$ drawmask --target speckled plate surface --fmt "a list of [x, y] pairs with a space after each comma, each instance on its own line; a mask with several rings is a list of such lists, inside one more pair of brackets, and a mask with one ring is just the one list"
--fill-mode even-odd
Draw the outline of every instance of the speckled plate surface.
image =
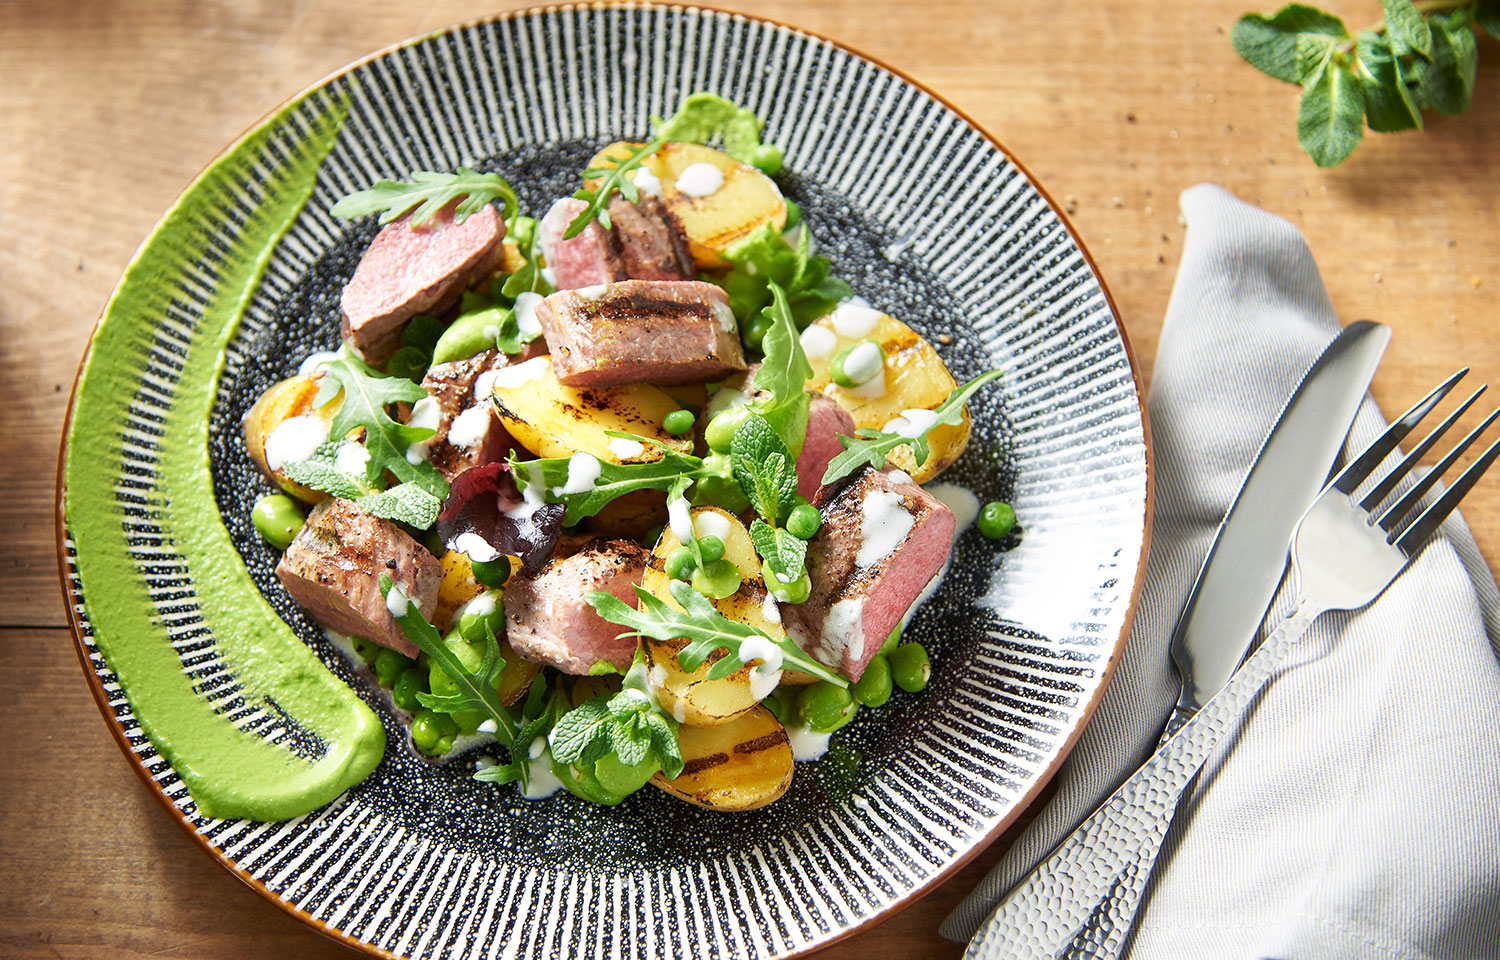
[[[75, 396], [72, 427], [100, 439], [117, 478], [108, 518], [163, 640], [206, 700], [258, 735], [300, 750], [296, 726], [215, 655], [215, 634], [194, 600], [210, 582], [176, 550], [162, 453], [177, 443], [181, 363], [214, 337], [202, 317], [233, 277], [218, 268], [281, 198], [289, 169], [306, 169], [306, 198], [271, 244], [242, 322], [227, 337], [205, 432], [199, 427], [218, 517], [255, 584], [312, 650], [366, 699], [387, 728], [386, 756], [370, 778], [312, 814], [272, 824], [202, 817], [177, 772], [159, 756], [97, 642], [102, 611], [67, 520], [58, 523], [63, 575], [83, 661], [107, 720], [149, 784], [210, 853], [262, 893], [322, 931], [372, 953], [408, 957], [788, 957], [825, 945], [911, 902], [991, 841], [1026, 805], [1064, 758], [1102, 694], [1129, 627], [1149, 527], [1150, 475], [1144, 412], [1128, 346], [1099, 276], [1064, 220], [1011, 156], [942, 100], [886, 67], [794, 28], [693, 8], [553, 7], [448, 30], [401, 45], [348, 68], [265, 120], [192, 187], [150, 240], [175, 263], [150, 279], [128, 273], [101, 327], [133, 345], [107, 403]], [[862, 716], [835, 736], [827, 758], [798, 768], [788, 796], [759, 812], [712, 815], [647, 789], [614, 809], [591, 806], [564, 794], [537, 803], [469, 778], [472, 762], [435, 765], [416, 756], [371, 678], [350, 666], [274, 580], [275, 555], [254, 535], [247, 509], [263, 486], [238, 441], [238, 419], [265, 386], [293, 372], [306, 352], [338, 342], [337, 297], [375, 227], [330, 219], [334, 200], [379, 178], [466, 165], [504, 173], [532, 213], [573, 189], [584, 160], [609, 139], [641, 136], [686, 93], [712, 89], [756, 111], [788, 158], [782, 189], [800, 204], [822, 252], [863, 297], [927, 335], [961, 380], [995, 364], [1008, 374], [975, 404], [974, 442], [943, 479], [1015, 504], [1025, 540], [1009, 552], [969, 531], [957, 542], [950, 575], [907, 630], [933, 654], [931, 686]]]

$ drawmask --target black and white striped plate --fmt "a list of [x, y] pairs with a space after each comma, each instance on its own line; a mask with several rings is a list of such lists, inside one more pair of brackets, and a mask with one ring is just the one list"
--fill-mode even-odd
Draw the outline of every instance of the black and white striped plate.
[[[798, 29], [699, 8], [573, 6], [520, 13], [415, 39], [351, 67], [265, 120], [194, 185], [148, 243], [170, 268], [127, 275], [94, 340], [93, 366], [105, 332], [131, 345], [122, 376], [103, 401], [75, 395], [69, 457], [83, 435], [99, 436], [118, 480], [108, 516], [159, 628], [202, 691], [252, 689], [215, 655], [213, 631], [198, 618], [195, 596], [212, 585], [179, 556], [163, 517], [163, 452], [177, 443], [180, 361], [215, 335], [203, 319], [226, 281], [216, 269], [258, 225], [281, 173], [311, 160], [308, 198], [271, 251], [242, 323], [228, 337], [205, 437], [219, 518], [258, 588], [317, 655], [371, 703], [390, 734], [384, 759], [371, 777], [313, 814], [277, 823], [205, 819], [138, 721], [97, 640], [106, 616], [81, 569], [78, 531], [59, 521], [64, 580], [84, 662], [106, 716], [129, 754], [172, 811], [214, 856], [288, 911], [370, 953], [417, 957], [787, 957], [821, 946], [910, 903], [999, 834], [1039, 790], [1077, 738], [1116, 663], [1132, 613], [1149, 522], [1150, 486], [1144, 413], [1128, 347], [1100, 278], [1067, 224], [1013, 157], [947, 104], [888, 68]], [[609, 139], [642, 136], [688, 92], [714, 90], [755, 111], [788, 158], [782, 189], [800, 204], [820, 249], [863, 297], [931, 338], [960, 380], [996, 364], [1008, 374], [975, 404], [975, 436], [964, 458], [942, 478], [1014, 504], [1025, 539], [1009, 551], [969, 531], [958, 540], [949, 577], [908, 628], [934, 657], [932, 684], [844, 727], [823, 761], [799, 765], [788, 796], [747, 814], [711, 814], [649, 790], [607, 810], [561, 795], [537, 803], [469, 778], [471, 763], [429, 764], [406, 748], [404, 731], [369, 680], [352, 669], [273, 579], [274, 556], [252, 531], [247, 508], [262, 484], [238, 441], [238, 418], [265, 386], [293, 372], [300, 356], [337, 343], [337, 294], [375, 228], [328, 217], [336, 198], [381, 178], [466, 165], [505, 173], [533, 213], [573, 189], [584, 160]], [[273, 707], [234, 696], [214, 704], [260, 736], [293, 738]]]

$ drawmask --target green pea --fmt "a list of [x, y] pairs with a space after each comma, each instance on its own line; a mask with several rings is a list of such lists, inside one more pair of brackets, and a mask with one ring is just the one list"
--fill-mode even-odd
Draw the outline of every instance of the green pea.
[[704, 458], [702, 471], [689, 499], [694, 506], [711, 505], [718, 506], [737, 514], [749, 509], [750, 505], [738, 481], [733, 476], [730, 457], [724, 453], [711, 453]]
[[496, 306], [463, 313], [438, 338], [432, 352], [432, 364], [439, 364], [467, 358], [496, 347], [496, 334], [513, 316], [512, 308]]
[[[494, 632], [497, 636], [503, 634], [505, 618], [502, 592], [492, 589], [470, 601], [464, 607], [460, 608], [455, 622], [457, 631], [464, 639], [472, 642], [484, 640], [490, 631]], [[491, 608], [488, 612], [479, 612], [474, 608], [486, 600]]]
[[502, 588], [510, 573], [511, 567], [509, 558], [504, 555], [490, 561], [475, 561], [471, 563], [474, 579], [483, 586], [494, 588]]
[[718, 535], [708, 534], [696, 539], [700, 555], [705, 563], [712, 563], [723, 558], [725, 553], [725, 544]]
[[383, 648], [378, 644], [364, 638], [354, 637], [351, 642], [356, 654], [368, 665], [373, 666], [375, 660]]
[[741, 423], [752, 412], [748, 405], [741, 405], [724, 410], [717, 415], [708, 423], [704, 433], [705, 441], [710, 449], [719, 453], [728, 453], [735, 433]]
[[899, 645], [904, 625], [903, 623], [898, 621], [897, 625], [891, 632], [883, 643], [878, 652], [883, 655], [888, 655]]
[[272, 494], [260, 497], [252, 507], [251, 517], [254, 527], [270, 545], [280, 550], [285, 550], [303, 526], [304, 518], [301, 510], [296, 501], [284, 494]]
[[416, 694], [429, 692], [426, 675], [421, 668], [414, 666], [403, 671], [398, 677], [392, 688], [394, 703], [403, 710], [412, 712], [420, 708], [421, 704], [417, 699]]
[[793, 508], [786, 522], [786, 528], [792, 535], [804, 540], [809, 540], [815, 536], [821, 524], [821, 513], [809, 504], [802, 504]]
[[707, 563], [693, 572], [690, 582], [694, 590], [714, 599], [722, 599], [733, 595], [739, 590], [741, 582], [740, 572], [734, 564], [723, 558]]
[[742, 338], [747, 345], [756, 350], [762, 350], [765, 336], [774, 325], [772, 319], [759, 312], [749, 321], [745, 325], [742, 331]]
[[977, 524], [980, 534], [991, 539], [1001, 539], [1009, 535], [1014, 528], [1016, 519], [1013, 508], [1008, 504], [997, 501], [992, 501], [985, 504], [980, 513]]
[[451, 735], [445, 735], [439, 739], [432, 751], [434, 755], [446, 755], [452, 751], [454, 737]]
[[690, 580], [696, 568], [696, 561], [690, 549], [685, 546], [679, 546], [671, 551], [666, 558], [665, 571], [670, 578], [676, 580]]
[[677, 436], [689, 433], [693, 428], [696, 419], [692, 411], [685, 409], [677, 409], [665, 414], [662, 423], [663, 430], [670, 435]]
[[379, 684], [384, 687], [388, 688], [392, 687], [396, 680], [404, 670], [413, 665], [413, 661], [399, 652], [388, 649], [382, 649], [377, 656], [374, 663], [374, 668]]
[[459, 734], [460, 727], [456, 720], [451, 716], [445, 713], [435, 712], [436, 719], [443, 737], [451, 738]]
[[890, 669], [894, 683], [905, 691], [913, 693], [918, 692], [925, 688], [930, 678], [931, 669], [928, 654], [919, 643], [907, 643], [899, 646], [888, 655]]
[[660, 766], [654, 755], [649, 753], [643, 760], [633, 765], [625, 765], [616, 754], [609, 753], [600, 757], [594, 764], [594, 774], [600, 785], [612, 793], [623, 796], [628, 795], [643, 787]]
[[[885, 355], [878, 342], [872, 339], [865, 339], [842, 350], [833, 359], [829, 368], [830, 378], [838, 385], [847, 388], [857, 387], [871, 381], [883, 371], [885, 360]], [[852, 360], [854, 365], [850, 366]]]
[[789, 198], [784, 198], [785, 203], [787, 210], [785, 223], [783, 227], [783, 231], [788, 231], [794, 228], [800, 222], [801, 216], [800, 206]]
[[853, 686], [853, 698], [863, 706], [878, 707], [886, 703], [892, 692], [892, 674], [890, 664], [886, 657], [878, 655], [871, 659], [860, 678]]
[[798, 701], [798, 709], [804, 723], [812, 730], [818, 732], [831, 732], [842, 726], [853, 714], [855, 707], [850, 691], [846, 688], [820, 681], [805, 688]]
[[784, 159], [783, 152], [780, 147], [774, 144], [762, 144], [754, 148], [751, 155], [751, 164], [759, 170], [769, 176], [773, 176], [781, 171]]
[[769, 564], [762, 561], [762, 577], [771, 593], [778, 601], [796, 604], [804, 603], [810, 596], [811, 584], [810, 577], [805, 571], [799, 579], [791, 583], [781, 581]]
[[411, 727], [411, 737], [413, 742], [417, 747], [425, 752], [432, 752], [444, 734], [438, 721], [438, 715], [429, 709], [422, 709], [414, 716]]

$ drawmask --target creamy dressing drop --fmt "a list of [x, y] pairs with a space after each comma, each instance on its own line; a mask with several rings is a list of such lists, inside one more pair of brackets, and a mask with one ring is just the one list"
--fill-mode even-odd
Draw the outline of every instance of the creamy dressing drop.
[[310, 354], [299, 364], [298, 375], [306, 375], [315, 373], [328, 363], [345, 358], [348, 353], [341, 347], [336, 351], [317, 351]]
[[339, 472], [360, 480], [365, 478], [370, 457], [368, 449], [361, 443], [353, 441], [346, 441], [339, 448], [335, 458], [335, 469]]
[[[435, 398], [429, 395], [418, 400], [413, 405], [406, 426], [434, 430], [436, 430], [441, 422], [442, 412]], [[427, 460], [430, 453], [430, 449], [437, 437], [433, 436], [411, 443], [405, 453], [406, 460], [414, 466]]]
[[569, 458], [568, 473], [563, 486], [553, 488], [554, 495], [576, 494], [587, 492], [593, 488], [602, 471], [602, 462], [592, 455], [582, 451], [577, 451]]
[[641, 456], [646, 450], [645, 445], [637, 441], [619, 437], [611, 439], [608, 445], [608, 451], [622, 461]]
[[851, 660], [858, 660], [863, 654], [865, 643], [863, 624], [863, 598], [849, 598], [833, 603], [825, 616], [819, 644], [824, 655], [818, 658], [825, 663], [836, 664], [841, 662], [846, 651]]
[[[516, 364], [511, 364], [494, 371], [491, 380], [493, 387], [509, 389], [519, 387], [545, 376], [550, 369], [551, 365], [549, 356], [541, 356]], [[478, 386], [478, 378], [476, 378], [476, 391]]]
[[874, 328], [883, 315], [863, 301], [856, 298], [840, 304], [829, 316], [835, 330], [839, 336], [851, 339], [857, 339], [867, 336]]
[[669, 528], [681, 544], [688, 544], [693, 538], [693, 526], [688, 502], [680, 497], [668, 502]]
[[265, 442], [264, 453], [267, 465], [273, 471], [280, 470], [285, 464], [305, 461], [328, 439], [328, 425], [317, 416], [303, 415], [284, 420], [273, 430]]
[[563, 785], [554, 772], [549, 750], [544, 745], [542, 753], [528, 761], [528, 782], [521, 794], [524, 798], [532, 800], [543, 799], [561, 790]]
[[695, 537], [716, 536], [726, 541], [729, 535], [730, 525], [729, 519], [724, 515], [713, 510], [701, 510], [692, 515], [692, 523]]
[[804, 352], [809, 359], [818, 360], [827, 359], [833, 355], [837, 347], [837, 335], [827, 327], [819, 324], [812, 324], [801, 333], [800, 339]]
[[407, 614], [409, 607], [408, 599], [399, 585], [393, 584], [386, 596], [386, 607], [393, 618], [401, 618]]
[[845, 356], [843, 369], [847, 378], [859, 385], [867, 383], [883, 372], [883, 355], [879, 345], [865, 339], [852, 347]]
[[901, 496], [891, 491], [875, 490], [866, 494], [860, 503], [861, 521], [861, 542], [855, 558], [858, 567], [874, 566], [892, 554], [914, 527], [914, 517], [905, 507]]
[[678, 191], [692, 197], [699, 198], [711, 195], [719, 190], [724, 185], [724, 175], [722, 170], [710, 163], [698, 162], [688, 166], [678, 175], [675, 185]]
[[662, 187], [660, 179], [653, 173], [644, 167], [639, 167], [632, 173], [631, 178], [641, 193], [656, 197], [662, 197]]
[[465, 449], [473, 449], [482, 443], [489, 430], [491, 410], [488, 404], [481, 404], [465, 410], [452, 420], [447, 436], [447, 441], [454, 446]]
[[793, 753], [794, 761], [811, 761], [819, 759], [826, 753], [831, 733], [817, 733], [806, 727], [795, 726], [786, 728], [786, 733]]
[[581, 299], [592, 302], [599, 300], [608, 289], [608, 284], [596, 284], [583, 287], [575, 288], [571, 292]]
[[887, 380], [883, 365], [877, 375], [865, 382], [861, 383], [854, 387], [835, 387], [846, 394], [864, 399], [877, 399], [885, 395], [887, 388]]
[[514, 313], [520, 333], [524, 335], [536, 335], [542, 332], [541, 324], [536, 314], [536, 307], [545, 299], [540, 295], [531, 291], [525, 291], [517, 295], [514, 307]]
[[768, 697], [780, 682], [782, 675], [783, 651], [766, 637], [752, 636], [741, 642], [739, 654], [741, 661], [747, 663], [754, 660], [761, 660], [760, 664], [750, 669], [749, 674], [750, 689], [753, 697], [758, 701]]

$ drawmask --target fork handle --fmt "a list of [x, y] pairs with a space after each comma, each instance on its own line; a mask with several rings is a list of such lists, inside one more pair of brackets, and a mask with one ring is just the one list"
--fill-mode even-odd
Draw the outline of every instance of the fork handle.
[[1180, 800], [1223, 736], [1241, 716], [1324, 608], [1299, 597], [1297, 608], [1283, 621], [1213, 698], [1145, 763], [1102, 806], [1014, 888], [970, 944], [967, 958], [1005, 957], [1009, 960], [1074, 960], [1121, 956], [1146, 885]]

